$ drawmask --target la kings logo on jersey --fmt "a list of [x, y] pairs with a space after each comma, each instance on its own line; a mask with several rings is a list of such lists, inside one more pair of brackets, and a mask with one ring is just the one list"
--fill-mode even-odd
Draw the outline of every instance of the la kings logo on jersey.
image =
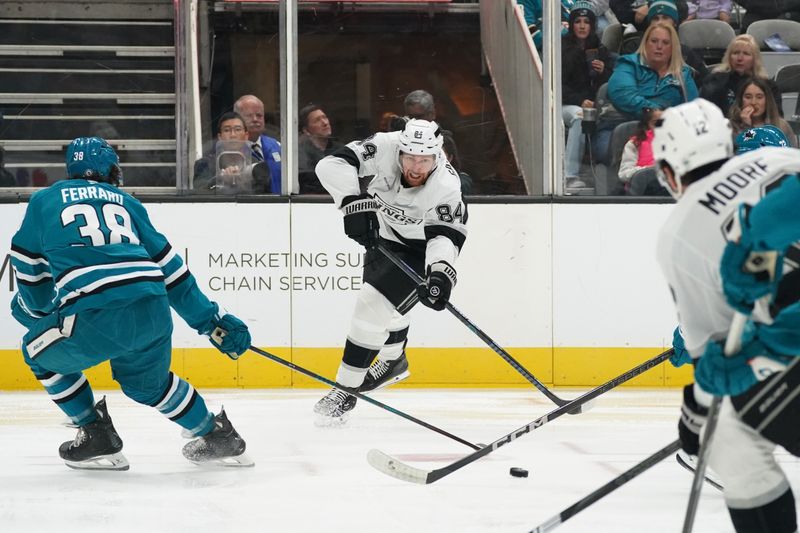
[[416, 218], [406, 215], [403, 209], [385, 202], [379, 195], [375, 194], [373, 197], [374, 201], [378, 203], [378, 210], [386, 217], [400, 224], [413, 225], [418, 225], [422, 223], [422, 219]]

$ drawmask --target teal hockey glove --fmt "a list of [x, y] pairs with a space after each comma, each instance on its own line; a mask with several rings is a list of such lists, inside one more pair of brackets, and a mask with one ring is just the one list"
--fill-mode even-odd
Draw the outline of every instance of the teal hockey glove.
[[215, 326], [209, 336], [211, 344], [234, 360], [238, 359], [244, 352], [248, 350], [251, 344], [251, 336], [247, 325], [235, 316], [230, 314], [226, 314], [214, 322]]
[[669, 359], [670, 363], [676, 368], [692, 362], [691, 356], [685, 346], [685, 342], [680, 331], [680, 326], [675, 328], [673, 335], [673, 340], [672, 344], [674, 353]]

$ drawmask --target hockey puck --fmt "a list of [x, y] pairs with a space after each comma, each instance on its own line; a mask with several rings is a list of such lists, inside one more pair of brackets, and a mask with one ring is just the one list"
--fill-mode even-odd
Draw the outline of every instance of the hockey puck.
[[512, 467], [509, 472], [511, 476], [516, 477], [522, 477], [527, 478], [529, 474], [528, 470], [522, 468], [516, 467]]

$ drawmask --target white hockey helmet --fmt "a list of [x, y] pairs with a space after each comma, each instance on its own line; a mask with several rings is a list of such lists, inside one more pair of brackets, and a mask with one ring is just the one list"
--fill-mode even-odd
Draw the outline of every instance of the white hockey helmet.
[[[681, 196], [684, 188], [681, 181], [682, 177], [691, 171], [709, 163], [730, 158], [733, 154], [733, 144], [730, 124], [717, 106], [706, 100], [699, 98], [690, 102], [666, 109], [655, 127], [653, 143], [653, 152], [659, 178], [663, 186], [676, 198]], [[673, 171], [677, 190], [673, 189], [668, 183], [664, 174], [661, 170], [661, 162], [667, 163]]]
[[[437, 159], [442, 150], [443, 142], [443, 136], [440, 127], [436, 122], [419, 119], [409, 119], [405, 127], [401, 132], [399, 138], [399, 154], [404, 153], [414, 155], [434, 155]], [[437, 160], [434, 165], [434, 169], [438, 162]]]

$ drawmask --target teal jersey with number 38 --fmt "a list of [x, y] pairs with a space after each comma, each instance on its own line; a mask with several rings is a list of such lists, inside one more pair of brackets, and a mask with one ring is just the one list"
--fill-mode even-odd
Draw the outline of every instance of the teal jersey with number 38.
[[68, 315], [87, 309], [110, 308], [126, 305], [142, 298], [168, 294], [173, 307], [195, 329], [202, 329], [217, 309], [200, 291], [179, 254], [174, 252], [166, 238], [154, 228], [143, 205], [132, 196], [110, 184], [81, 179], [62, 180], [32, 195], [21, 226], [12, 239], [11, 257], [20, 290], [12, 305], [19, 320], [20, 311], [32, 318], [37, 318], [56, 311]]

